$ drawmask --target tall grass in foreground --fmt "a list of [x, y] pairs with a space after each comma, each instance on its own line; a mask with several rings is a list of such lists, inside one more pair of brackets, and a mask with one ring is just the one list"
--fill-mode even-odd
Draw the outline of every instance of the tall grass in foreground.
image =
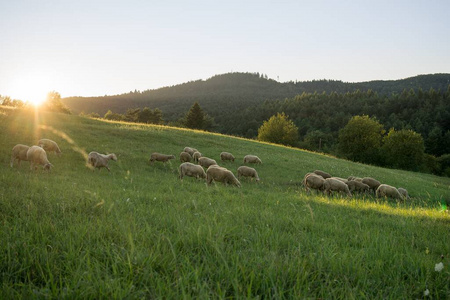
[[[34, 123], [34, 115], [23, 111], [4, 110], [0, 115], [0, 215], [0, 270], [2, 295], [6, 298], [289, 298], [391, 299], [423, 298], [427, 289], [432, 299], [448, 299], [450, 295], [450, 216], [440, 209], [440, 200], [450, 198], [449, 179], [423, 174], [367, 166], [307, 152], [228, 137], [162, 127], [111, 123], [55, 114], [40, 114], [38, 123]], [[231, 151], [239, 160], [246, 154], [257, 154], [264, 162], [257, 168], [262, 182], [258, 184], [242, 179], [242, 189], [218, 184], [207, 188], [204, 182], [189, 178], [180, 181], [177, 177], [178, 161], [151, 166], [147, 163], [150, 153], [155, 151], [177, 155], [186, 146], [197, 147], [203, 154], [217, 159], [221, 151]], [[323, 169], [337, 176], [370, 175], [390, 184], [407, 188], [415, 203], [399, 203], [388, 200], [376, 200], [370, 196], [355, 196], [349, 199], [336, 195], [331, 197], [304, 193], [299, 184], [304, 174], [315, 169]], [[50, 154], [49, 159], [56, 166], [49, 175], [42, 171], [32, 172], [25, 161], [20, 167], [9, 168], [10, 151], [16, 143], [36, 144], [36, 137], [47, 137], [57, 141], [63, 152], [61, 157]], [[115, 152], [119, 161], [110, 163], [111, 174], [105, 170], [93, 172], [85, 166], [84, 154], [94, 150], [104, 153]], [[241, 161], [223, 163], [235, 172]], [[433, 268], [442, 261], [445, 269], [438, 272]]]

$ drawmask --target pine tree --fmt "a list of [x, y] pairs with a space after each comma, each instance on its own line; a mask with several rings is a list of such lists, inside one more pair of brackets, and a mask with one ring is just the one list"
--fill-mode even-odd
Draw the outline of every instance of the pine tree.
[[186, 127], [194, 129], [204, 129], [205, 114], [201, 108], [198, 102], [195, 102], [188, 112], [186, 118]]

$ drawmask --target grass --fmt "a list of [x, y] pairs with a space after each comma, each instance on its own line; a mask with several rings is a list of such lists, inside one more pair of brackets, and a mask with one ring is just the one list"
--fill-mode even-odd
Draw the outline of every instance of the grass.
[[[424, 174], [368, 166], [300, 150], [219, 135], [167, 127], [108, 122], [66, 115], [0, 108], [0, 220], [2, 225], [0, 251], [1, 294], [6, 298], [109, 298], [302, 298], [375, 299], [424, 298], [424, 290], [429, 289], [431, 299], [446, 299], [450, 298], [450, 215], [441, 209], [441, 202], [450, 200], [450, 179]], [[235, 172], [245, 154], [257, 154], [264, 163], [256, 167], [262, 180], [259, 184], [243, 179], [241, 189], [220, 184], [208, 188], [203, 181], [187, 177], [182, 182], [177, 178], [179, 161], [149, 166], [148, 160], [152, 151], [178, 155], [186, 145], [195, 147], [205, 155], [219, 160], [220, 151], [230, 151], [237, 157], [237, 161], [222, 164]], [[370, 196], [355, 196], [350, 199], [336, 195], [329, 197], [303, 191], [300, 184], [304, 174], [315, 169], [321, 169], [339, 177], [371, 175], [384, 183], [405, 187], [413, 198], [408, 204], [386, 199], [375, 199]], [[19, 143], [33, 145], [42, 136], [57, 141], [63, 153], [61, 157], [49, 153], [54, 169], [48, 174], [42, 170], [30, 171], [28, 162], [10, 169], [9, 163], [12, 146]], [[110, 161], [111, 174], [105, 170], [92, 172], [85, 164], [85, 156], [91, 151], [117, 153], [118, 162]], [[442, 261], [445, 269], [436, 273], [434, 265]]]

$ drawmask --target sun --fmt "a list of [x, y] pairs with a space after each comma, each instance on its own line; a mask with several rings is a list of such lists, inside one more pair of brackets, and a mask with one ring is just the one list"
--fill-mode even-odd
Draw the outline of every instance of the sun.
[[30, 73], [25, 76], [21, 76], [20, 78], [16, 78], [10, 87], [10, 94], [11, 98], [20, 100], [27, 103], [31, 104], [37, 107], [41, 105], [46, 99], [48, 93], [53, 90], [52, 87], [52, 82], [49, 77], [44, 76], [44, 74], [35, 73], [33, 74]]

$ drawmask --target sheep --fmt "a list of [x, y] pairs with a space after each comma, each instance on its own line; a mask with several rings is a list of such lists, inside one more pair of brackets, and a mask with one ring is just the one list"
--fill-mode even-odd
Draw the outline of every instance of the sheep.
[[403, 199], [409, 200], [410, 198], [407, 190], [403, 188], [400, 187], [396, 190], [398, 190], [400, 194], [405, 198]]
[[26, 161], [28, 161], [27, 156], [27, 151], [28, 151], [30, 147], [26, 145], [20, 144], [18, 144], [14, 146], [12, 150], [11, 160], [10, 164], [11, 168], [13, 167], [13, 163], [16, 158], [18, 162], [18, 166], [20, 166], [20, 164], [21, 160]]
[[61, 154], [61, 151], [57, 143], [49, 139], [40, 139], [38, 142], [38, 146], [42, 148], [47, 152], [54, 152], [59, 155]]
[[230, 160], [234, 162], [235, 158], [231, 153], [227, 152], [221, 152], [220, 155], [221, 161], [223, 161]]
[[182, 180], [184, 176], [187, 176], [196, 177], [197, 179], [202, 178], [206, 178], [206, 174], [204, 170], [201, 166], [193, 164], [189, 162], [185, 162], [180, 165], [179, 170], [179, 174], [180, 172], [179, 178]]
[[255, 179], [257, 182], [261, 180], [260, 179], [256, 170], [253, 168], [246, 166], [240, 166], [237, 170], [237, 177], [239, 178], [242, 176], [247, 177], [251, 177], [251, 180]]
[[302, 183], [307, 191], [310, 191], [310, 189], [323, 190], [324, 182], [325, 184], [325, 179], [319, 175], [318, 175], [314, 173], [309, 173], [305, 175], [305, 176]]
[[349, 180], [339, 177], [331, 177], [331, 178], [344, 182], [342, 183], [347, 183], [348, 181]]
[[316, 170], [312, 173], [314, 173], [321, 176], [325, 179], [333, 177], [328, 173], [320, 170]]
[[243, 160], [244, 164], [247, 163], [252, 163], [261, 164], [262, 162], [260, 158], [254, 155], [246, 155]]
[[27, 154], [27, 160], [30, 161], [30, 170], [37, 169], [37, 165], [42, 165], [44, 170], [46, 170], [50, 171], [53, 166], [48, 160], [47, 155], [44, 149], [38, 146], [32, 146], [28, 149]]
[[368, 185], [372, 191], [373, 189], [374, 193], [381, 184], [379, 181], [373, 178], [369, 177], [364, 177], [361, 182]]
[[194, 153], [197, 152], [198, 152], [198, 150], [194, 148], [190, 147], [185, 147], [183, 151], [189, 153], [192, 157]]
[[171, 159], [175, 159], [175, 156], [173, 155], [167, 155], [159, 153], [153, 152], [155, 153], [152, 153], [150, 158], [149, 161], [152, 165], [154, 161], [160, 161], [164, 163], [170, 160]]
[[239, 181], [230, 170], [227, 169], [219, 166], [213, 165], [208, 168], [206, 172], [207, 178], [207, 185], [211, 184], [213, 180], [215, 181], [222, 182], [226, 184], [232, 184], [238, 187], [242, 187]]
[[217, 165], [217, 162], [213, 159], [206, 157], [200, 157], [198, 160], [199, 163], [202, 167], [207, 168], [208, 168], [213, 165]]
[[362, 182], [362, 178], [360, 177], [350, 176], [346, 179], [349, 181], [353, 181], [351, 180], [355, 181]]
[[194, 151], [193, 157], [192, 155], [194, 162], [197, 162], [198, 164], [198, 159], [203, 156], [202, 155], [200, 152], [196, 151], [195, 153]]
[[403, 200], [403, 197], [401, 193], [395, 187], [385, 184], [380, 184], [376, 191], [376, 196], [377, 198], [382, 197], [388, 197], [396, 199]]
[[331, 191], [345, 192], [350, 198], [352, 195], [350, 191], [349, 192], [349, 187], [343, 182], [339, 180], [332, 178], [327, 178], [326, 180], [325, 178], [325, 182], [323, 185], [325, 192], [325, 193], [330, 194]]
[[190, 162], [192, 159], [191, 155], [189, 153], [185, 152], [181, 152], [180, 155], [180, 162]]
[[353, 191], [357, 191], [365, 193], [368, 193], [370, 189], [368, 185], [358, 181], [354, 180], [350, 180], [347, 182], [347, 186], [348, 186], [350, 191], [353, 192]]
[[98, 152], [93, 151], [88, 154], [88, 164], [90, 164], [93, 168], [94, 166], [93, 172], [97, 167], [100, 171], [100, 168], [105, 167], [110, 173], [110, 167], [109, 169], [108, 164], [109, 160], [112, 160], [117, 161], [117, 156], [113, 153], [107, 155], [98, 153]]

